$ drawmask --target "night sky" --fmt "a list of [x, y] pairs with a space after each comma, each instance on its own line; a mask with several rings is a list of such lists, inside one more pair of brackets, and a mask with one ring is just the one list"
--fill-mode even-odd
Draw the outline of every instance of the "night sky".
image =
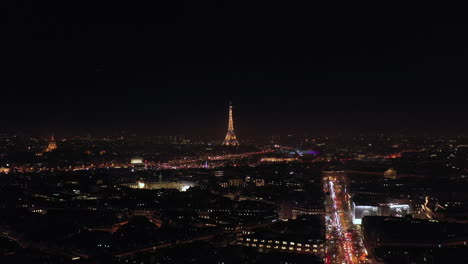
[[231, 99], [235, 108], [235, 124], [239, 137], [253, 135], [257, 136], [287, 133], [335, 134], [340, 133], [464, 133], [468, 131], [467, 114], [467, 69], [468, 47], [465, 9], [460, 6], [439, 5], [396, 5], [394, 1], [380, 1], [369, 6], [355, 2], [305, 5], [288, 1], [279, 3], [245, 1], [153, 1], [152, 5], [139, 4], [133, 1], [86, 4], [82, 2], [56, 1], [15, 1], [7, 9], [7, 22], [2, 24], [3, 43], [1, 65], [2, 92], [0, 110], [3, 130], [21, 130], [40, 133], [113, 133], [122, 129], [148, 135], [167, 135], [172, 134], [224, 136], [227, 124], [227, 107]]

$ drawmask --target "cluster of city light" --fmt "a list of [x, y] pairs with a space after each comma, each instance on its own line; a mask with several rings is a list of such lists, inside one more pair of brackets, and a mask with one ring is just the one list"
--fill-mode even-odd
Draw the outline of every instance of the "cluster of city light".
[[[165, 163], [155, 165], [155, 167], [162, 169], [171, 169], [192, 168], [212, 168], [221, 167], [225, 165], [224, 163], [212, 163], [218, 161], [223, 161], [239, 159], [245, 158], [251, 156], [263, 154], [268, 153], [273, 151], [260, 151], [258, 152], [249, 152], [237, 154], [230, 154], [211, 156], [205, 156], [194, 159], [184, 159], [172, 160]], [[207, 162], [210, 161], [210, 163]]]
[[299, 159], [292, 157], [277, 158], [273, 157], [266, 157], [261, 159], [261, 162], [291, 162], [296, 161]]

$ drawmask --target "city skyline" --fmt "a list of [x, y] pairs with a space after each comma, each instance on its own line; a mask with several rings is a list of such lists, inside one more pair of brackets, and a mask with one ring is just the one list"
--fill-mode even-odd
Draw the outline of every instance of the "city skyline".
[[370, 3], [357, 1], [167, 1], [86, 2], [25, 0], [7, 3], [2, 33], [2, 53], [0, 79], [0, 263], [77, 264], [288, 264], [468, 264], [468, 46], [466, 8], [450, 3], [375, 1]]
[[[313, 97], [275, 97], [252, 98], [234, 97], [237, 114], [237, 132], [245, 136], [264, 136], [294, 134], [331, 135], [386, 134], [431, 135], [461, 135], [467, 132], [467, 126], [464, 118], [467, 107], [463, 101], [465, 97], [453, 97], [433, 96], [413, 101], [414, 97], [398, 98], [382, 96], [346, 97], [323, 96]], [[84, 105], [65, 104], [51, 105], [40, 108], [15, 110], [14, 116], [8, 112], [14, 110], [3, 104], [2, 128], [3, 132], [23, 131], [31, 134], [48, 135], [55, 133], [71, 136], [90, 133], [100, 135], [117, 134], [123, 131], [148, 136], [155, 135], [220, 136], [225, 129], [224, 109], [230, 98], [218, 97], [208, 99], [201, 97], [195, 100], [175, 97], [164, 97], [163, 104], [144, 103], [136, 97], [135, 101], [140, 105], [126, 105], [116, 104], [105, 109], [98, 104], [88, 103]]]

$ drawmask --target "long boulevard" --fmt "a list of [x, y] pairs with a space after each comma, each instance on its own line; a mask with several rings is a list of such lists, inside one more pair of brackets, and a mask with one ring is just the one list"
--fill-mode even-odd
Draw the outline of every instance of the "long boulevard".
[[352, 227], [350, 207], [346, 200], [345, 184], [341, 176], [329, 177], [327, 179], [327, 186], [330, 194], [329, 217], [327, 221], [327, 235], [329, 248], [329, 252], [326, 260], [327, 264], [348, 264], [357, 263], [361, 264], [366, 263], [365, 252], [359, 232]]

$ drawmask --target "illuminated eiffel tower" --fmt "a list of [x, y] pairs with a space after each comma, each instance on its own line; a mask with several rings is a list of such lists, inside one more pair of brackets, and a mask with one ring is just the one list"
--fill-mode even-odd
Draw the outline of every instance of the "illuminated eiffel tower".
[[232, 111], [232, 105], [230, 102], [229, 111], [229, 115], [228, 130], [225, 138], [223, 142], [223, 145], [230, 146], [237, 146], [239, 145], [239, 141], [238, 143], [234, 130], [233, 120]]
[[54, 136], [52, 135], [48, 145], [44, 152], [50, 152], [57, 149], [57, 145], [55, 141]]

